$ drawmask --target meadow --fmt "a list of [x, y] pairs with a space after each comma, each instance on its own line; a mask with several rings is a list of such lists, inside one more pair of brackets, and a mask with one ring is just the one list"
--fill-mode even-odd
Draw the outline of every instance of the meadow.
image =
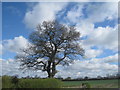
[[63, 87], [71, 87], [69, 88], [73, 87], [78, 88], [83, 84], [81, 83], [89, 83], [92, 89], [93, 88], [118, 88], [118, 79], [114, 79], [112, 80], [95, 80], [81, 81], [64, 81], [63, 83]]

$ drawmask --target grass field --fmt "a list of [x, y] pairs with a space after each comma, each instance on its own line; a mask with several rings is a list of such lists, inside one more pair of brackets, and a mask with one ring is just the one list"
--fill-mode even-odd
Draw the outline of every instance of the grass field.
[[63, 87], [74, 87], [72, 88], [77, 87], [75, 88], [79, 87], [78, 88], [80, 87], [82, 83], [89, 83], [91, 86], [91, 88], [118, 88], [118, 80], [117, 79], [115, 80], [97, 80], [83, 81], [64, 81], [63, 83]]

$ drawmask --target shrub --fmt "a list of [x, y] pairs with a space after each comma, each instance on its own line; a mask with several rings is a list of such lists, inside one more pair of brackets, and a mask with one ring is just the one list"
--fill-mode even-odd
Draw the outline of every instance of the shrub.
[[47, 85], [44, 87], [49, 88], [60, 88], [62, 86], [62, 82], [60, 80], [51, 78], [49, 79], [45, 79], [43, 83], [44, 83]]
[[13, 88], [14, 86], [15, 85], [11, 83], [11, 79], [12, 80], [10, 76], [3, 76], [2, 79], [2, 88]]
[[11, 79], [11, 83], [15, 84], [14, 85], [14, 88], [18, 88], [18, 84], [19, 80], [17, 77], [18, 76], [12, 76]]
[[88, 83], [82, 83], [82, 88], [91, 88], [91, 85]]
[[19, 79], [15, 76], [13, 77], [7, 76], [3, 76], [2, 79], [2, 88], [60, 88], [62, 86], [62, 82], [60, 80], [52, 78], [46, 79]]
[[17, 76], [12, 76], [12, 81], [11, 82], [15, 84], [18, 84], [19, 78], [18, 80]]
[[21, 88], [60, 88], [62, 85], [61, 81], [56, 79], [21, 79], [19, 82], [18, 87]]

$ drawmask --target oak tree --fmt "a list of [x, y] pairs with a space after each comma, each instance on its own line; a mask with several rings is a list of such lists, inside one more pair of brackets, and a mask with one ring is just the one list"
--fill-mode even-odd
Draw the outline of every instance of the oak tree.
[[80, 43], [80, 33], [75, 30], [77, 29], [73, 26], [70, 26], [62, 24], [54, 20], [55, 21], [45, 21], [41, 24], [38, 25], [36, 30], [30, 34], [29, 39], [30, 45], [25, 49], [23, 49], [24, 55], [18, 55], [15, 57], [19, 60], [20, 60], [22, 68], [26, 68], [30, 69], [46, 71], [48, 73], [48, 77], [50, 78], [54, 77], [57, 72], [56, 67], [56, 66], [60, 64], [63, 65], [68, 65], [73, 61], [73, 57], [77, 57], [75, 56], [78, 55], [83, 56], [84, 55], [84, 51], [82, 47], [81, 47], [79, 43]]

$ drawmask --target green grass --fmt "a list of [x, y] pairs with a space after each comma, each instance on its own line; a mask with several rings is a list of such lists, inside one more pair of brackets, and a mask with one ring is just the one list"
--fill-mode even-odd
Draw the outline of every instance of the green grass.
[[82, 83], [89, 83], [90, 84], [92, 88], [118, 88], [118, 80], [117, 79], [115, 80], [96, 80], [82, 81], [64, 81], [63, 83], [63, 87], [80, 87]]

